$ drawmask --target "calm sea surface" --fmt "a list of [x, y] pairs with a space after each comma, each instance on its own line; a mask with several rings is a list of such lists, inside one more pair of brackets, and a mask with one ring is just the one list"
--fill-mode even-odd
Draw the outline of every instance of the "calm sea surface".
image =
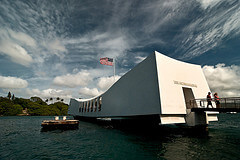
[[53, 119], [53, 117], [0, 117], [0, 160], [9, 159], [76, 159], [137, 159], [174, 159], [178, 160], [185, 159], [203, 159], [215, 159], [219, 160], [224, 159], [240, 159], [240, 114], [219, 114], [219, 122], [211, 123], [208, 128], [208, 132], [194, 132], [191, 130], [183, 129], [176, 126], [170, 126], [164, 127], [156, 131], [143, 129], [135, 131], [133, 130], [129, 130], [115, 129], [110, 126], [105, 125], [105, 126], [80, 121], [79, 129], [75, 130], [60, 131], [60, 130], [41, 132], [41, 120]]

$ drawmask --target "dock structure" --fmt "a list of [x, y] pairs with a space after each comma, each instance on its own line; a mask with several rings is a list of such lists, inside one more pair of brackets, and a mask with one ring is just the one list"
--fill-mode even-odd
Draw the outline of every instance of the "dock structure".
[[[166, 56], [156, 51], [141, 62], [124, 75], [117, 81], [104, 93], [95, 97], [87, 99], [71, 99], [69, 107], [68, 114], [74, 116], [75, 119], [108, 119], [116, 121], [131, 120], [142, 120], [159, 125], [170, 124], [185, 124], [188, 126], [206, 125], [213, 121], [218, 121], [217, 116], [220, 112], [210, 112], [206, 111], [198, 112], [192, 108], [200, 108], [200, 104], [195, 101], [190, 100], [196, 100], [196, 98], [205, 98], [210, 89], [202, 70], [201, 66], [180, 61]], [[212, 108], [216, 108], [215, 102]], [[195, 105], [199, 107], [194, 107]]]
[[55, 117], [55, 120], [46, 120], [42, 121], [41, 125], [42, 127], [42, 129], [47, 130], [62, 129], [62, 130], [73, 129], [77, 129], [79, 125], [79, 120], [66, 120], [66, 118], [63, 118], [63, 120], [59, 120], [59, 118], [57, 117]]

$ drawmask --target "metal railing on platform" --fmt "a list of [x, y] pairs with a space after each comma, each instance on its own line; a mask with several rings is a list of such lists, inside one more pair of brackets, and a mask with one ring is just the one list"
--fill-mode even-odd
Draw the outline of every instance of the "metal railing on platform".
[[[213, 105], [216, 106], [218, 107], [216, 108], [236, 108], [240, 109], [240, 97], [225, 97], [221, 98], [218, 98], [218, 99], [220, 103], [219, 105]], [[193, 99], [186, 103], [187, 104], [187, 108], [189, 109], [194, 108], [207, 108], [208, 101], [207, 98], [204, 98], [200, 99]], [[210, 100], [213, 103], [211, 104], [216, 104], [216, 101], [218, 101], [214, 98], [211, 99], [213, 100]], [[212, 106], [208, 106], [211, 107], [212, 107]]]

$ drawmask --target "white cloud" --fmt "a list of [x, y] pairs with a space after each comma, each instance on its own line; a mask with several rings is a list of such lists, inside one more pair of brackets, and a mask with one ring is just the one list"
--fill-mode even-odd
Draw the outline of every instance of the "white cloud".
[[0, 88], [10, 89], [14, 89], [25, 88], [28, 86], [28, 82], [27, 81], [20, 78], [14, 77], [7, 76], [9, 77], [0, 76]]
[[27, 89], [26, 91], [28, 95], [32, 97], [32, 96], [36, 96], [40, 97], [44, 99], [52, 98], [56, 98], [58, 97], [62, 99], [67, 99], [72, 98], [72, 94], [71, 96], [72, 92], [70, 91], [68, 91], [56, 89], [49, 88], [49, 89], [42, 90], [36, 89]]
[[110, 77], [103, 77], [99, 78], [98, 83], [99, 84], [97, 84], [100, 89], [104, 91], [105, 91], [111, 87], [120, 77], [121, 76], [115, 76], [115, 79], [114, 76]]
[[[184, 1], [172, 0], [170, 1], [147, 1], [143, 2], [136, 7], [133, 7], [136, 1], [112, 2], [104, 4], [97, 1], [86, 6], [79, 2], [77, 4], [70, 2], [66, 5], [59, 3], [55, 4], [47, 1], [40, 3], [19, 1], [13, 2], [3, 1], [0, 7], [1, 13], [0, 22], [4, 28], [0, 30], [0, 53], [8, 56], [12, 61], [25, 66], [29, 66], [34, 61], [36, 65], [31, 66], [39, 81], [34, 81], [34, 86], [47, 85], [47, 81], [51, 80], [53, 76], [60, 75], [54, 78], [53, 84], [66, 87], [89, 87], [81, 90], [89, 91], [89, 95], [107, 90], [112, 84], [112, 77], [106, 77], [113, 74], [111, 67], [101, 66], [97, 63], [99, 59], [104, 56], [119, 58], [117, 71], [119, 75], [129, 69], [129, 64], [138, 63], [144, 59], [151, 49], [158, 45], [161, 50], [175, 46], [180, 49], [174, 53], [184, 57], [195, 57], [207, 51], [220, 44], [222, 39], [232, 37], [231, 34], [238, 35], [240, 30], [240, 9], [238, 3], [230, 3], [227, 1], [210, 0]], [[231, 4], [216, 10], [216, 7], [222, 3]], [[45, 81], [40, 80], [42, 76], [47, 77]], [[73, 74], [66, 74], [74, 68]], [[72, 15], [80, 15], [76, 20]], [[141, 50], [148, 52], [147, 54], [141, 54]], [[87, 72], [80, 70], [88, 68]], [[94, 9], [94, 12], [87, 11]], [[122, 62], [127, 59], [127, 63]], [[86, 11], [90, 14], [85, 15]]]
[[215, 66], [207, 66], [207, 65], [203, 67], [203, 70], [209, 85], [213, 93], [214, 92], [219, 92], [219, 96], [223, 97], [225, 96], [229, 97], [230, 96], [240, 96], [240, 66], [233, 65], [229, 66], [225, 66], [225, 64], [219, 64]]
[[54, 78], [53, 82], [55, 85], [68, 87], [72, 88], [80, 86], [85, 86], [90, 82], [92, 81], [92, 77], [89, 75], [91, 74], [85, 71], [81, 71], [76, 74], [69, 74], [61, 76], [58, 76]]
[[100, 91], [96, 88], [92, 88], [92, 89], [85, 87], [83, 89], [82, 87], [79, 91], [79, 93], [81, 97], [79, 98], [86, 98], [84, 97], [89, 98], [94, 97], [99, 95], [103, 93], [104, 92]]

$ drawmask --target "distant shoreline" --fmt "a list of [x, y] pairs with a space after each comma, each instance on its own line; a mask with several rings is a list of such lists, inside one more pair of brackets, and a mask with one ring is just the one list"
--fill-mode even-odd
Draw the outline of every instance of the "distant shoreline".
[[45, 102], [39, 97], [32, 97], [29, 99], [20, 98], [14, 97], [15, 98], [4, 97], [0, 97], [0, 115], [3, 116], [58, 116], [67, 115], [68, 111], [68, 105], [62, 102], [63, 101], [58, 101], [54, 103], [50, 104], [48, 104]]

